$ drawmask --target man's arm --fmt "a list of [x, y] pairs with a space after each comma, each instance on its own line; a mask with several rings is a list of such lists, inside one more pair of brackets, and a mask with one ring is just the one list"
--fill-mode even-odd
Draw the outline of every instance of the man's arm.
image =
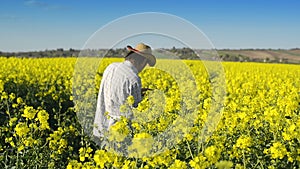
[[129, 94], [133, 96], [134, 98], [134, 102], [133, 107], [135, 107], [136, 108], [141, 101], [142, 99], [142, 95], [141, 95], [142, 93], [141, 84], [137, 82], [138, 83], [134, 83], [131, 85], [131, 89]]
[[154, 89], [146, 88], [141, 88], [141, 94], [142, 98], [143, 98], [147, 91], [152, 90]]

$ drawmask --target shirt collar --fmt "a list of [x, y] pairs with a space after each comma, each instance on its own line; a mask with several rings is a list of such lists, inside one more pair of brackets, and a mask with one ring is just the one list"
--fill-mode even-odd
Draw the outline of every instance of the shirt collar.
[[138, 74], [138, 70], [136, 68], [129, 60], [125, 60], [123, 63], [127, 66], [131, 68], [135, 74]]

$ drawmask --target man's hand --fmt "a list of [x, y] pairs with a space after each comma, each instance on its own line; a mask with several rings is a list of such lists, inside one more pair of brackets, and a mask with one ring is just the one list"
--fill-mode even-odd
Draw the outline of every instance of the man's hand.
[[145, 94], [148, 90], [152, 90], [154, 89], [146, 88], [142, 88], [141, 90], [141, 94], [143, 98]]

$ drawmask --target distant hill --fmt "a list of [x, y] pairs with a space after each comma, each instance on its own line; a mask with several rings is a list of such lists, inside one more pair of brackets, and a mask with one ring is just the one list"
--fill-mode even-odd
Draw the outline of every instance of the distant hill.
[[300, 49], [294, 49], [286, 50], [280, 49], [276, 50], [270, 49], [255, 49], [257, 50], [251, 49], [242, 49], [240, 50], [218, 50], [218, 54], [222, 57], [223, 55], [223, 57], [227, 55], [232, 56], [239, 56], [245, 59], [249, 58], [247, 59], [254, 61], [273, 62], [281, 62], [296, 63], [300, 63]]
[[[201, 59], [216, 60], [230, 61], [249, 62], [258, 62], [281, 63], [289, 63], [300, 64], [300, 49], [298, 48], [286, 50], [284, 49], [242, 49], [238, 50], [234, 49], [207, 50], [197, 49], [193, 50], [189, 48], [176, 48], [174, 47], [170, 49], [158, 49], [154, 51], [159, 58], [170, 58], [193, 59], [199, 59], [199, 54]], [[88, 56], [97, 57], [101, 56], [110, 57], [122, 57], [128, 53], [127, 48], [112, 49], [89, 49], [82, 51], [75, 49], [70, 48], [69, 50], [65, 50], [61, 48], [54, 50], [37, 51], [25, 52], [0, 52], [0, 57], [18, 57], [25, 58], [30, 57], [30, 58], [53, 57], [69, 57]]]

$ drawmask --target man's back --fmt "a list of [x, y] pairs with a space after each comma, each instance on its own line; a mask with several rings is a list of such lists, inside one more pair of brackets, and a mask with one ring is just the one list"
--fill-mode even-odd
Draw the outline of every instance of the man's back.
[[106, 111], [110, 117], [114, 119], [118, 119], [122, 116], [128, 117], [132, 117], [132, 114], [128, 114], [131, 112], [120, 112], [120, 106], [124, 104], [127, 98], [131, 95], [134, 97], [135, 101], [133, 106], [136, 107], [141, 100], [141, 81], [138, 75], [138, 71], [132, 64], [130, 61], [125, 61], [121, 63], [113, 63], [108, 66], [105, 70], [101, 81], [100, 88], [98, 96], [97, 106], [95, 118], [95, 125], [97, 126], [94, 130], [94, 135], [99, 136], [101, 135], [99, 131], [103, 131], [108, 130], [109, 126], [109, 120], [106, 115]]
[[104, 101], [106, 112], [109, 112], [110, 117], [111, 116], [118, 116], [123, 115], [125, 114], [121, 114], [119, 110], [120, 106], [124, 104], [129, 95], [133, 95], [137, 104], [141, 99], [140, 93], [141, 87], [141, 83], [140, 79], [137, 74], [138, 74], [137, 70], [134, 67], [129, 61], [124, 61], [126, 62], [118, 63], [112, 63], [112, 64], [108, 66], [103, 75], [102, 82], [101, 80], [100, 93], [102, 89], [103, 91], [103, 97], [105, 98]]

